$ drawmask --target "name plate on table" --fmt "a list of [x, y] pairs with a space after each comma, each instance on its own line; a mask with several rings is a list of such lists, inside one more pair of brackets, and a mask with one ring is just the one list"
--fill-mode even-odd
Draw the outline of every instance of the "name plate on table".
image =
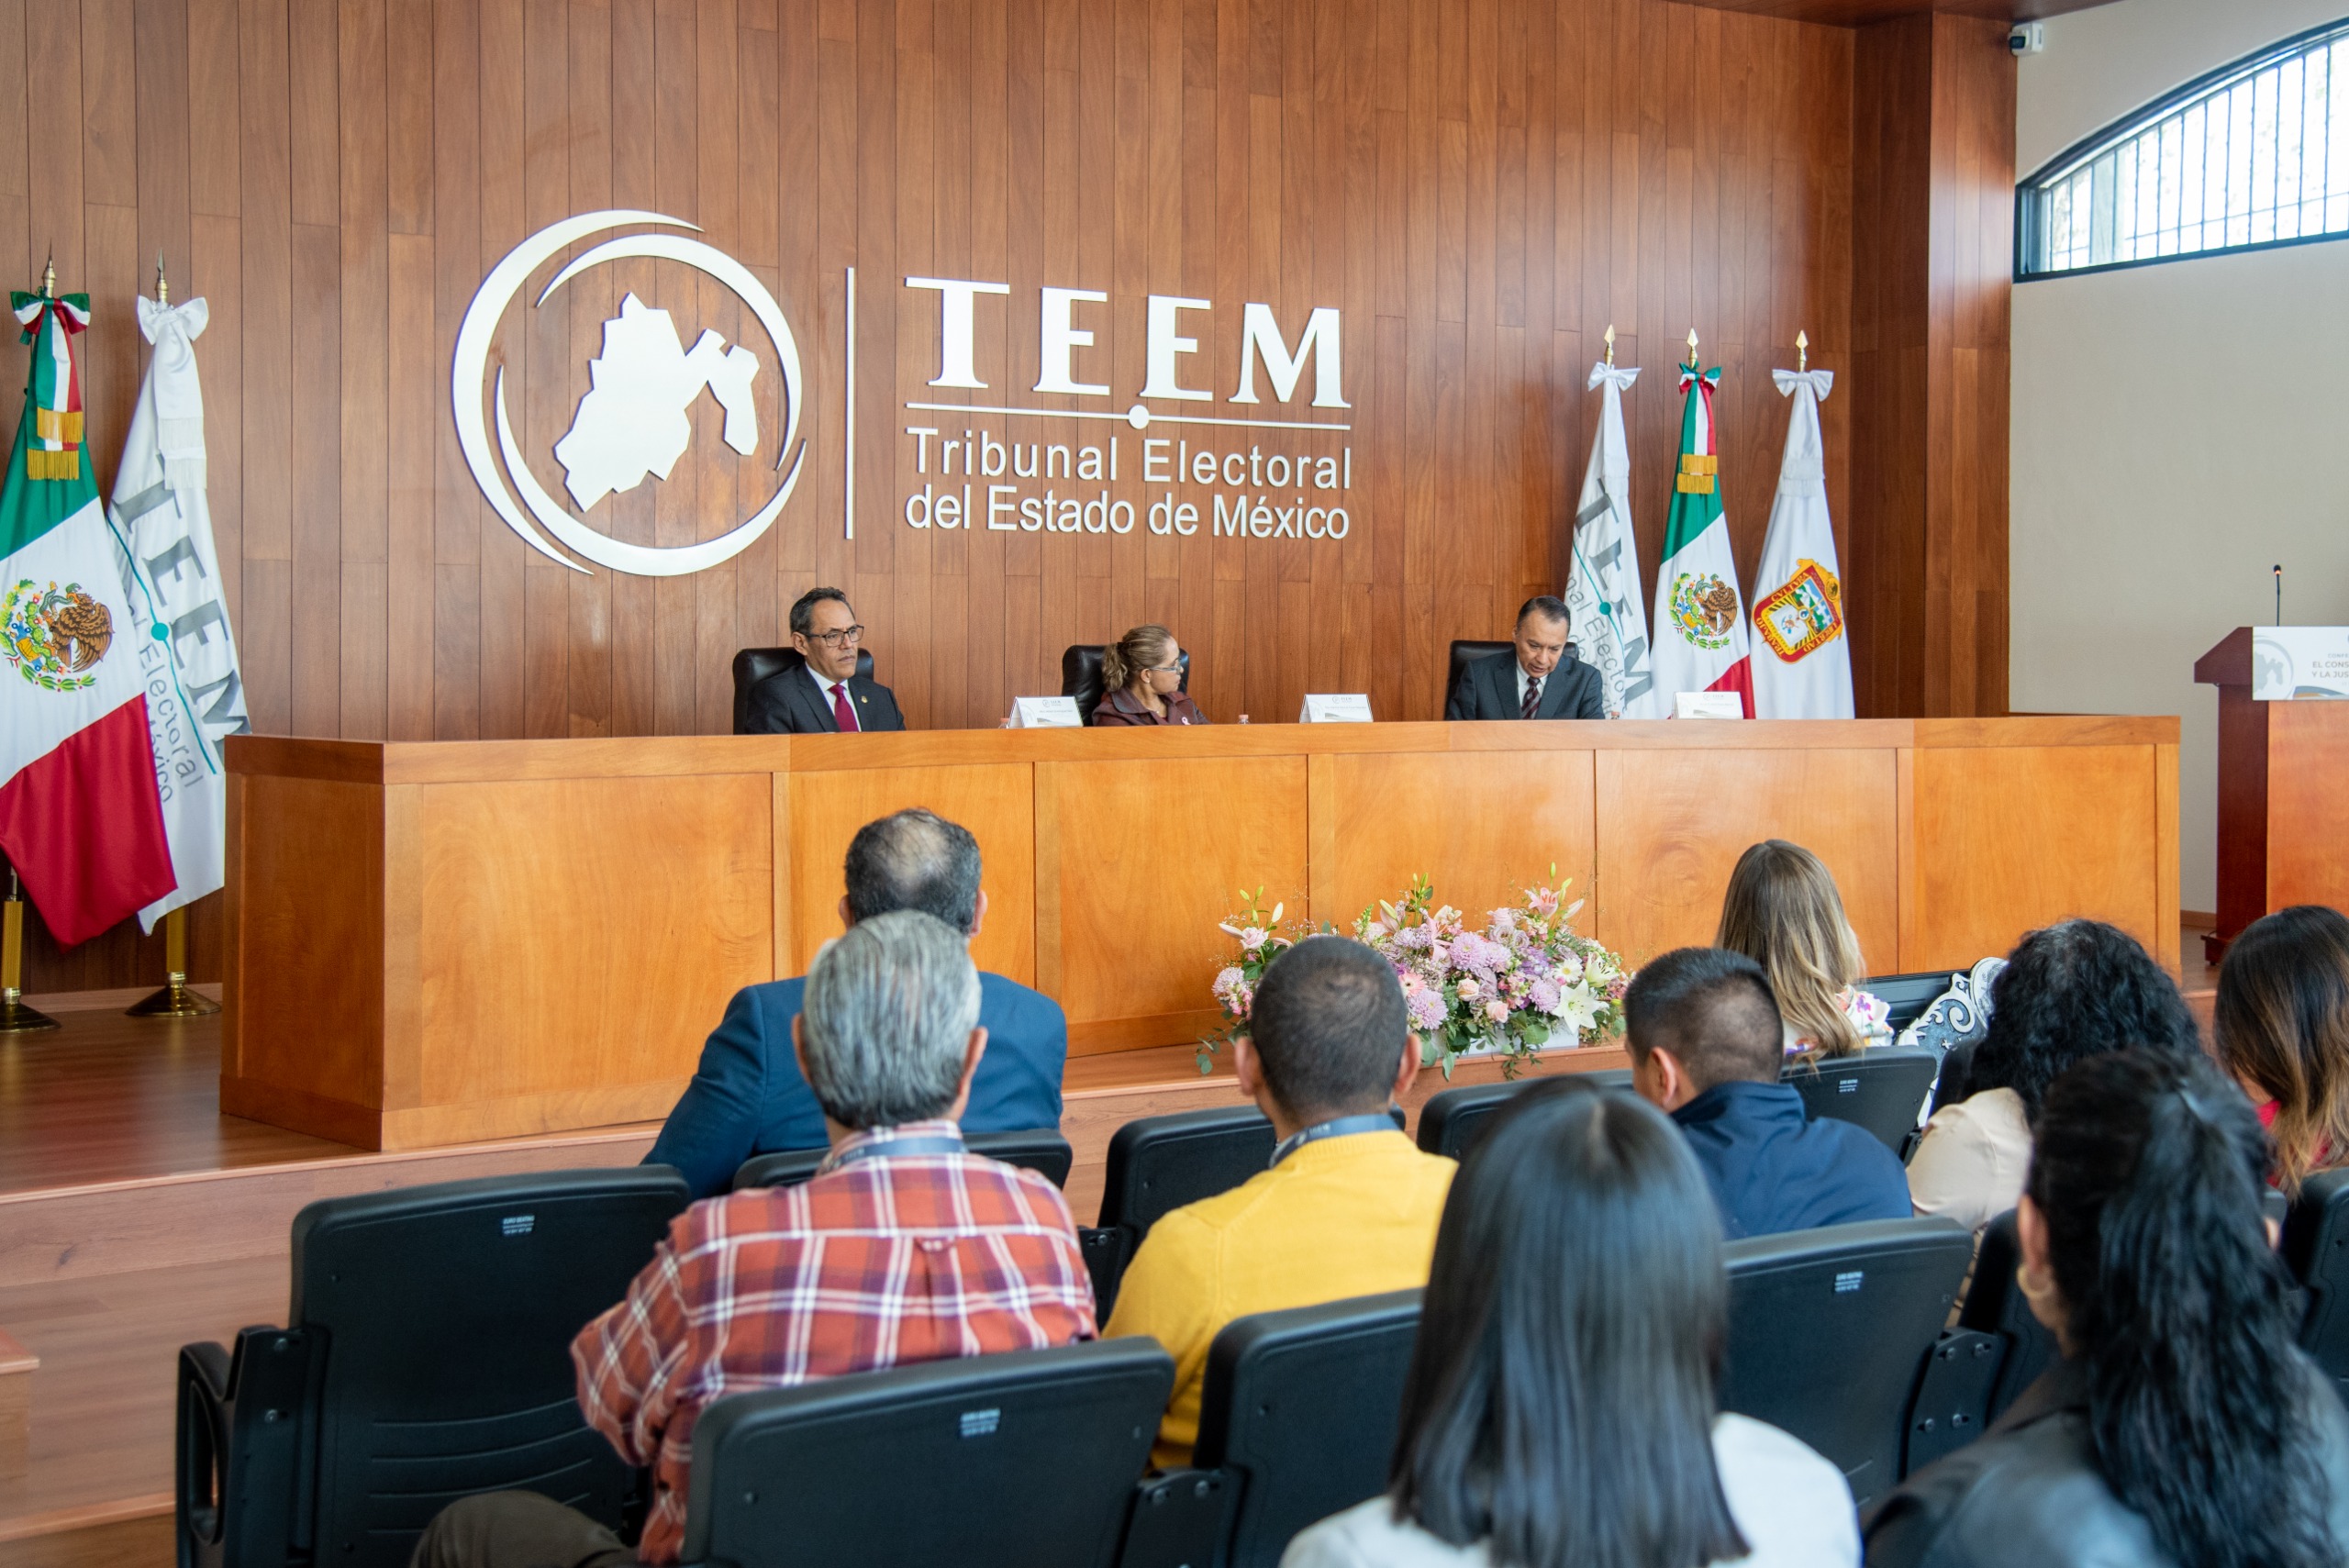
[[1675, 717], [1681, 718], [1723, 719], [1741, 720], [1745, 717], [1742, 694], [1734, 692], [1684, 692], [1675, 693]]
[[2256, 701], [2349, 699], [2349, 628], [2270, 627], [2253, 628], [2253, 697]]
[[1008, 728], [1079, 728], [1083, 723], [1074, 698], [1064, 695], [1016, 698]]
[[1301, 723], [1369, 723], [1374, 721], [1367, 694], [1316, 694], [1305, 695], [1297, 721]]

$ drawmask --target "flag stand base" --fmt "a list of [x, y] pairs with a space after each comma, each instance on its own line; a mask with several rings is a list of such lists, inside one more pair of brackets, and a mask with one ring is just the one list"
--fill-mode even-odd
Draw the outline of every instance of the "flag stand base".
[[57, 1020], [23, 1003], [14, 989], [0, 993], [0, 1035], [25, 1033], [61, 1029], [61, 1024]]
[[188, 987], [185, 978], [188, 966], [186, 914], [184, 906], [171, 909], [163, 918], [166, 945], [167, 984], [164, 987], [125, 1010], [127, 1016], [144, 1018], [193, 1018], [220, 1013], [220, 1006]]
[[173, 973], [165, 986], [126, 1009], [126, 1016], [143, 1018], [186, 1018], [208, 1016], [219, 1013], [222, 1006], [187, 986], [184, 973]]

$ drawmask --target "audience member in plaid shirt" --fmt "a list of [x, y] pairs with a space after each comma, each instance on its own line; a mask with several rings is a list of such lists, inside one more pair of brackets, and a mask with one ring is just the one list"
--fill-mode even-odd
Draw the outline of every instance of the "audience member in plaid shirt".
[[675, 1562], [684, 1528], [692, 1432], [698, 1413], [720, 1396], [913, 1362], [1064, 1344], [1096, 1335], [1095, 1304], [1072, 1220], [1059, 1192], [1041, 1176], [965, 1152], [956, 1123], [984, 1048], [977, 975], [961, 937], [930, 915], [907, 910], [861, 921], [817, 957], [794, 1034], [807, 1078], [825, 1111], [833, 1151], [813, 1181], [797, 1188], [742, 1192], [692, 1206], [619, 1304], [584, 1329], [573, 1347], [583, 1411], [629, 1463], [653, 1468], [656, 1496], [639, 1547], [631, 1553], [606, 1527], [536, 1494], [502, 1493], [464, 1500], [441, 1513], [417, 1545], [415, 1568], [603, 1568]]

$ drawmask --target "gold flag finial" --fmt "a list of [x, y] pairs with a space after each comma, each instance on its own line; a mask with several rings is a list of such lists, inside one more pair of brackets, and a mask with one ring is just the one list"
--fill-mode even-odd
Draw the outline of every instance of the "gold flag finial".
[[158, 305], [168, 306], [170, 296], [165, 271], [163, 252], [159, 249], [156, 271], [156, 297]]
[[44, 279], [41, 287], [41, 294], [44, 298], [53, 298], [55, 295], [55, 272], [52, 251], [45, 266]]
[[1806, 331], [1798, 329], [1796, 343], [1798, 352], [1798, 372], [1807, 371], [1807, 358], [1808, 339]]
[[1699, 339], [1693, 325], [1687, 339], [1689, 353], [1689, 362], [1693, 373], [1702, 374], [1698, 352]]
[[1605, 352], [1605, 362], [1610, 369], [1615, 366], [1615, 342], [1616, 335], [1614, 326], [1610, 322], [1604, 331]]

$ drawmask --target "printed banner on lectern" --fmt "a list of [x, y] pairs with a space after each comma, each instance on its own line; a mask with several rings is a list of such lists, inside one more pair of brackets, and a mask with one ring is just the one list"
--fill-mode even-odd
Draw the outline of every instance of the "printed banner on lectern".
[[90, 322], [87, 295], [56, 297], [46, 284], [41, 293], [14, 293], [11, 306], [32, 350], [25, 406], [0, 485], [0, 842], [52, 934], [62, 946], [78, 944], [172, 891], [173, 873], [158, 797], [137, 643], [148, 627], [128, 611], [86, 451], [75, 339]]
[[1823, 445], [1817, 403], [1831, 389], [1831, 371], [1773, 372], [1779, 392], [1794, 400], [1782, 465], [1753, 599], [1755, 643], [1751, 665], [1754, 715], [1763, 718], [1851, 718], [1855, 713], [1839, 566], [1824, 482]]
[[1580, 661], [1599, 672], [1607, 717], [1647, 717], [1653, 687], [1649, 646], [1630, 503], [1630, 462], [1621, 399], [1640, 373], [1638, 368], [1618, 368], [1602, 361], [1593, 364], [1587, 386], [1601, 391], [1601, 409], [1574, 527], [1570, 576], [1564, 597]]
[[136, 625], [151, 630], [137, 640], [139, 666], [144, 679], [156, 781], [176, 884], [169, 893], [139, 911], [149, 930], [164, 914], [224, 885], [227, 789], [220, 741], [250, 728], [208, 508], [203, 399], [193, 344], [208, 321], [208, 306], [201, 296], [173, 306], [140, 295], [137, 300], [140, 329], [155, 349], [132, 417], [108, 512], [121, 584]]

